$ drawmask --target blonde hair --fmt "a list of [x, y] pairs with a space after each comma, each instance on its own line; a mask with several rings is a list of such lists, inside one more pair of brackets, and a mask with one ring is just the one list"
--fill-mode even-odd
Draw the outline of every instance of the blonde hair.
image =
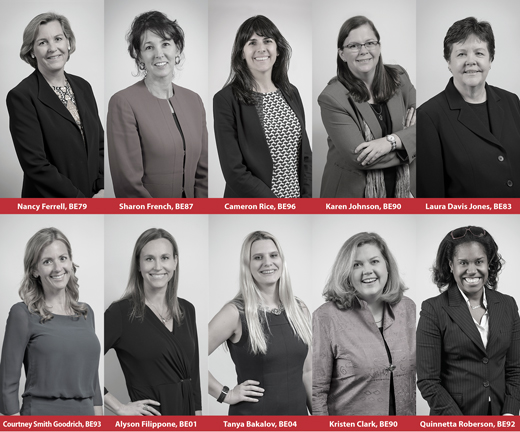
[[23, 34], [23, 42], [20, 51], [20, 58], [34, 68], [37, 69], [37, 60], [30, 55], [33, 53], [34, 44], [39, 28], [42, 25], [55, 21], [59, 22], [62, 28], [64, 36], [68, 41], [70, 45], [70, 50], [68, 50], [68, 54], [67, 61], [76, 48], [76, 40], [73, 32], [71, 28], [70, 23], [66, 17], [53, 12], [46, 12], [38, 15], [32, 19], [26, 27]]
[[244, 240], [241, 251], [239, 291], [231, 303], [238, 307], [239, 311], [244, 313], [249, 334], [250, 349], [253, 354], [265, 354], [267, 350], [267, 339], [261, 323], [266, 320], [265, 311], [263, 316], [259, 312], [259, 305], [262, 301], [262, 295], [250, 271], [251, 249], [253, 243], [259, 240], [271, 240], [275, 244], [282, 262], [282, 272], [278, 282], [279, 296], [294, 334], [310, 347], [311, 343], [311, 327], [310, 320], [293, 294], [289, 275], [287, 270], [285, 258], [280, 244], [272, 234], [264, 231], [256, 231], [249, 234]]
[[24, 274], [19, 291], [19, 294], [23, 302], [27, 305], [29, 312], [39, 314], [41, 317], [40, 323], [45, 323], [53, 318], [53, 314], [48, 308], [45, 302], [45, 297], [40, 277], [34, 275], [36, 268], [38, 262], [44, 249], [56, 241], [60, 241], [66, 246], [68, 254], [72, 264], [72, 273], [65, 289], [67, 305], [75, 314], [87, 317], [87, 305], [78, 303], [79, 295], [79, 288], [78, 279], [75, 274], [77, 266], [73, 261], [71, 246], [69, 241], [65, 235], [58, 229], [51, 227], [42, 229], [32, 236], [27, 243], [24, 256]]
[[335, 302], [339, 309], [347, 309], [352, 307], [352, 302], [357, 296], [355, 289], [352, 285], [350, 279], [353, 269], [353, 265], [358, 248], [366, 244], [371, 244], [377, 247], [380, 251], [386, 264], [388, 273], [388, 279], [380, 299], [392, 305], [399, 303], [402, 298], [404, 291], [407, 289], [399, 274], [398, 267], [396, 262], [385, 241], [376, 233], [361, 232], [349, 238], [343, 245], [337, 255], [323, 292], [323, 295], [326, 300]]
[[126, 289], [121, 299], [128, 299], [131, 303], [132, 309], [130, 315], [131, 320], [135, 319], [144, 320], [145, 306], [144, 281], [140, 271], [140, 256], [143, 248], [151, 241], [163, 238], [167, 240], [171, 243], [173, 250], [173, 254], [177, 259], [177, 265], [173, 276], [168, 283], [166, 294], [166, 301], [169, 313], [172, 318], [177, 324], [181, 323], [183, 316], [177, 297], [179, 274], [180, 263], [177, 243], [171, 234], [166, 230], [159, 228], [150, 228], [141, 234], [137, 240], [133, 251], [129, 279]]

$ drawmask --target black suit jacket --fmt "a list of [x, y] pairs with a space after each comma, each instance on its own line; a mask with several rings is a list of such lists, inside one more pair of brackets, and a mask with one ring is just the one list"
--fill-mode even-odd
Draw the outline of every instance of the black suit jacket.
[[456, 286], [452, 286], [447, 290], [438, 296], [423, 302], [417, 332], [417, 383], [422, 395], [428, 402], [431, 415], [487, 415], [489, 397], [491, 401], [492, 415], [499, 415], [507, 413], [518, 415], [520, 408], [520, 319], [514, 298], [486, 288], [489, 317], [489, 335], [487, 347], [483, 345], [482, 340], [462, 295]]
[[[229, 198], [277, 198], [271, 190], [273, 165], [271, 156], [262, 126], [255, 106], [240, 103], [233, 95], [232, 87], [228, 85], [214, 96], [214, 126], [216, 142], [221, 166], [226, 182], [224, 197]], [[284, 94], [286, 100], [299, 120], [302, 130], [302, 138], [299, 161], [299, 172], [300, 194], [301, 198], [312, 197], [312, 157], [309, 141], [305, 129], [305, 122], [303, 105], [297, 89], [292, 85], [292, 99]]]
[[103, 187], [104, 153], [104, 134], [91, 86], [88, 82], [77, 76], [66, 74], [75, 96], [78, 109], [84, 129], [85, 137], [84, 141], [80, 130], [70, 113], [57, 96], [39, 71], [35, 71], [7, 94], [7, 103], [10, 119], [10, 129], [18, 158], [24, 173], [22, 198], [39, 197], [65, 197], [74, 198], [91, 197]]
[[433, 198], [437, 197], [460, 198], [495, 198], [502, 197], [507, 198], [520, 197], [520, 99], [514, 94], [486, 84], [487, 100], [491, 132], [482, 124], [472, 108], [462, 97], [454, 85], [452, 78], [444, 91], [425, 103], [418, 109], [417, 128], [417, 183], [418, 197]]

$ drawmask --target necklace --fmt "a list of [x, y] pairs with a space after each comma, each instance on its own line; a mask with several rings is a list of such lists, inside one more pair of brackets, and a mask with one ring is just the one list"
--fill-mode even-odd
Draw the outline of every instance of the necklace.
[[171, 319], [170, 317], [164, 318], [154, 305], [150, 302], [147, 302], [145, 301], [159, 317], [165, 326], [166, 326], [167, 322]]
[[378, 113], [375, 107], [375, 104], [370, 104], [371, 107], [375, 113], [378, 117], [380, 121], [383, 121], [382, 110], [383, 112], [383, 108], [381, 105], [381, 111], [379, 112]]
[[270, 308], [265, 306], [259, 305], [259, 309], [265, 311], [263, 312], [270, 313], [276, 315], [281, 315], [281, 314], [285, 309], [283, 305], [281, 304], [276, 308], [274, 308], [270, 309]]
[[473, 310], [483, 307], [483, 306], [479, 304], [480, 305], [474, 306], [473, 307], [470, 303], [470, 308]]

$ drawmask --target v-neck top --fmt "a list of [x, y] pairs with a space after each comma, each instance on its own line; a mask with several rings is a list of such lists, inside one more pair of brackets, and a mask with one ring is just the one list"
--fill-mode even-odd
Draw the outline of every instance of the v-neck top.
[[130, 321], [131, 303], [128, 299], [113, 303], [105, 312], [105, 354], [111, 347], [115, 349], [124, 374], [129, 395], [132, 401], [150, 399], [160, 402], [160, 406], [155, 408], [163, 415], [194, 415], [196, 410], [202, 410], [201, 400], [198, 343], [194, 305], [185, 300], [178, 298], [184, 317], [180, 325], [174, 322], [172, 332], [168, 330], [156, 315], [146, 305], [143, 321], [137, 318]]

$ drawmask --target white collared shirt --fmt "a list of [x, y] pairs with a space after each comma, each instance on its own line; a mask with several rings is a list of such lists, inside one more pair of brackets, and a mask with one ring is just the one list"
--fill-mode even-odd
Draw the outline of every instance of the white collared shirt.
[[[481, 319], [481, 322], [479, 323], [472, 317], [475, 324], [480, 334], [484, 347], [487, 348], [487, 344], [489, 336], [489, 317], [487, 301], [485, 292], [485, 288], [483, 288], [483, 292], [482, 303], [485, 309], [485, 312]], [[471, 312], [471, 305], [469, 300], [463, 291], [458, 288], [460, 292], [465, 300], [468, 307]]]

